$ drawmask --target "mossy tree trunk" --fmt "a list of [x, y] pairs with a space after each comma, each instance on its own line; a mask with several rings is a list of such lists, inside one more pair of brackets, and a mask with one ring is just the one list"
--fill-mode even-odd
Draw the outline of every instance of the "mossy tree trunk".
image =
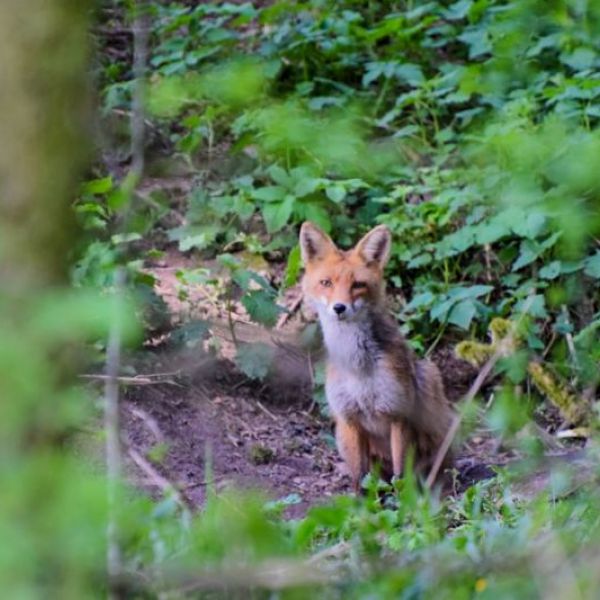
[[75, 232], [70, 206], [76, 191], [74, 186], [89, 149], [88, 57], [90, 4], [83, 0], [3, 0], [0, 4], [0, 244], [0, 271], [3, 293], [11, 292], [18, 297], [48, 285], [55, 285], [66, 281], [69, 250], [73, 247]]

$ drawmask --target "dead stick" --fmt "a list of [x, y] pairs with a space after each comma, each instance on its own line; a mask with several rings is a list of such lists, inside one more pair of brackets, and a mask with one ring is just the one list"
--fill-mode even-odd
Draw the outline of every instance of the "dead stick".
[[166, 494], [171, 493], [179, 505], [187, 512], [190, 507], [183, 497], [172, 483], [158, 472], [138, 451], [131, 447], [128, 450], [128, 454], [133, 461], [152, 481], [159, 488]]
[[[506, 354], [506, 349], [512, 347], [513, 343], [514, 331], [516, 331], [527, 313], [533, 301], [534, 296], [532, 294], [525, 303], [523, 307], [518, 321], [514, 328], [504, 339], [500, 341], [496, 350], [480, 371], [476, 379], [471, 386], [462, 403], [464, 407], [473, 400], [499, 359]], [[462, 421], [462, 414], [458, 413], [454, 416], [442, 444], [438, 450], [432, 467], [426, 481], [426, 487], [429, 489], [433, 486], [443, 462], [458, 430]]]
[[287, 322], [295, 313], [298, 309], [303, 300], [303, 296], [302, 294], [293, 302], [288, 311], [284, 312], [279, 319], [276, 325], [275, 329], [281, 329]]
[[261, 402], [257, 400], [256, 402], [258, 407], [268, 416], [273, 420], [273, 421], [278, 422], [278, 420], [276, 416], [264, 406]]
[[120, 435], [119, 410], [119, 386], [116, 378], [120, 368], [122, 323], [121, 322], [122, 297], [125, 284], [125, 270], [120, 266], [115, 272], [115, 294], [112, 319], [107, 346], [104, 400], [104, 416], [107, 481], [108, 517], [106, 534], [107, 538], [107, 570], [110, 587], [109, 598], [117, 597], [113, 589], [115, 580], [119, 577], [122, 570], [122, 559], [119, 538], [117, 509], [118, 505], [118, 486], [122, 473], [122, 451]]
[[141, 420], [145, 424], [147, 428], [153, 435], [158, 443], [164, 443], [165, 439], [156, 420], [144, 411], [137, 407], [128, 405], [126, 407], [129, 412], [135, 417]]
[[[437, 477], [438, 473], [462, 421], [462, 414], [456, 413], [448, 430], [442, 444], [439, 449], [432, 467], [426, 481], [426, 487], [431, 488]], [[502, 357], [502, 351], [500, 347], [485, 364], [479, 373], [476, 379], [471, 386], [467, 394], [462, 402], [463, 406], [468, 404], [473, 400], [497, 362]]]
[[[83, 379], [103, 381], [111, 380], [126, 385], [150, 385], [167, 384], [179, 386], [181, 385], [170, 379], [158, 379], [157, 376], [121, 376], [113, 377], [101, 374], [80, 374], [79, 377]], [[151, 377], [156, 377], [153, 379], [149, 378]]]

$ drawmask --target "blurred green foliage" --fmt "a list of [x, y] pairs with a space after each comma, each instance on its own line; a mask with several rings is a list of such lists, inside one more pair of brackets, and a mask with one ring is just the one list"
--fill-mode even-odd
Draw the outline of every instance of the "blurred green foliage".
[[[0, 383], [2, 444], [0, 514], [0, 585], [9, 597], [92, 597], [106, 595], [105, 536], [107, 513], [105, 481], [74, 453], [73, 433], [99, 413], [91, 398], [71, 384], [85, 342], [103, 340], [112, 319], [135, 323], [131, 306], [119, 318], [111, 302], [115, 269], [126, 264], [133, 297], [141, 298], [154, 284], [142, 268], [144, 258], [160, 255], [160, 235], [183, 251], [218, 255], [232, 276], [226, 299], [236, 287], [251, 318], [272, 326], [280, 313], [272, 282], [244, 267], [224, 250], [232, 244], [274, 260], [289, 255], [284, 287], [298, 280], [297, 224], [310, 218], [347, 246], [374, 223], [386, 223], [394, 233], [394, 255], [388, 273], [398, 315], [413, 344], [422, 350], [467, 337], [481, 338], [491, 318], [530, 312], [523, 331], [527, 352], [539, 354], [579, 392], [597, 383], [600, 273], [599, 233], [600, 6], [585, 0], [378, 2], [308, 0], [265, 3], [153, 3], [148, 105], [150, 123], [170, 159], [182, 159], [194, 184], [177, 225], [168, 220], [171, 200], [159, 190], [139, 190], [100, 169], [76, 192], [69, 186], [83, 155], [75, 142], [79, 112], [66, 108], [65, 99], [80, 99], [87, 14], [78, 3], [53, 1], [41, 7], [0, 9], [0, 46], [11, 58], [0, 96], [0, 112], [7, 125], [0, 165], [3, 216], [0, 258], [4, 284], [0, 296]], [[365, 498], [342, 497], [311, 509], [304, 519], [287, 520], [281, 516], [294, 497], [268, 503], [254, 496], [210, 492], [204, 511], [193, 517], [173, 493], [156, 503], [129, 489], [121, 489], [117, 515], [124, 554], [123, 595], [134, 597], [249, 594], [253, 597], [519, 597], [594, 597], [599, 584], [596, 565], [600, 538], [597, 486], [578, 479], [580, 468], [555, 471], [538, 494], [519, 494], [520, 479], [507, 473], [444, 499], [422, 490], [410, 475], [392, 486], [367, 477]], [[131, 71], [127, 56], [101, 53], [95, 61], [105, 120], [131, 110]], [[508, 441], [535, 457], [540, 448], [518, 438], [537, 403], [504, 387], [487, 420]], [[246, 350], [237, 361], [250, 377], [266, 373], [263, 357]], [[526, 383], [520, 358], [504, 366], [512, 383]], [[82, 239], [67, 236], [71, 196]], [[72, 290], [67, 291], [65, 241], [72, 247]], [[16, 35], [8, 14], [21, 15], [28, 34]], [[100, 7], [115, 12], [128, 23], [124, 2]], [[593, 480], [597, 462], [592, 455], [585, 479]]]

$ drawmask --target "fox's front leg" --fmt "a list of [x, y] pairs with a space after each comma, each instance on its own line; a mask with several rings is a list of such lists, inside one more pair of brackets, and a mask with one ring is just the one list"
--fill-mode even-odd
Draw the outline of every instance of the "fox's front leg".
[[408, 434], [408, 430], [404, 425], [402, 421], [392, 421], [390, 428], [390, 441], [392, 461], [393, 475], [395, 477], [400, 477], [403, 473], [407, 444], [409, 443]]
[[364, 432], [358, 426], [343, 419], [339, 418], [336, 421], [336, 438], [338, 450], [346, 463], [351, 474], [354, 490], [357, 494], [360, 493], [360, 484], [363, 477], [368, 472], [369, 466], [369, 451], [368, 440]]

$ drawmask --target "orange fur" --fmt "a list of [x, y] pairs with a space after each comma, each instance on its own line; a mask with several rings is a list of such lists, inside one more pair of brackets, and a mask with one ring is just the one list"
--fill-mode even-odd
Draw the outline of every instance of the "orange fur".
[[300, 242], [305, 268], [303, 283], [304, 295], [317, 309], [328, 353], [326, 384], [327, 400], [336, 423], [336, 436], [338, 448], [350, 471], [355, 489], [360, 489], [360, 481], [377, 460], [385, 474], [398, 477], [403, 473], [407, 451], [413, 451], [415, 468], [425, 475], [448, 429], [452, 414], [446, 399], [439, 370], [430, 361], [418, 360], [399, 332], [397, 325], [385, 307], [383, 270], [390, 254], [391, 237], [387, 228], [380, 226], [371, 231], [351, 250], [341, 251], [323, 231], [307, 221], [301, 228]]

